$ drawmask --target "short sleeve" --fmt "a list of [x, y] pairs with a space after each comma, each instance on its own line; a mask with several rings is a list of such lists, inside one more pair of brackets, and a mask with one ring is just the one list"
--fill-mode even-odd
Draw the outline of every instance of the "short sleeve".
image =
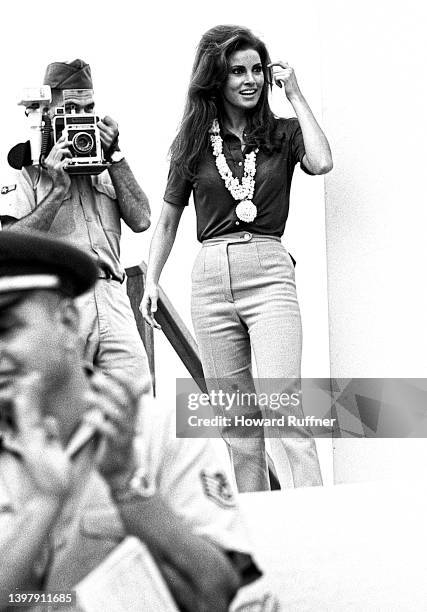
[[13, 174], [7, 173], [1, 177], [0, 201], [0, 217], [5, 218], [21, 219], [32, 212], [36, 207], [36, 201], [33, 180], [33, 168], [29, 169], [23, 168], [22, 171], [18, 171]]
[[253, 554], [253, 545], [251, 541], [239, 507], [236, 493], [228, 475], [230, 468], [227, 452], [224, 447], [223, 454], [215, 444], [223, 445], [222, 441], [196, 438], [176, 438], [176, 414], [173, 408], [166, 406], [158, 406], [152, 401], [145, 401], [140, 414], [140, 435], [136, 442], [137, 455], [139, 463], [146, 475], [145, 481], [150, 494], [160, 494], [173, 512], [189, 525], [194, 533], [207, 538], [226, 551], [229, 558], [241, 575], [245, 587], [240, 589], [230, 608], [232, 611], [252, 609], [251, 605], [273, 600], [274, 596], [263, 579], [257, 580], [261, 573], [252, 560]]
[[310, 175], [314, 175], [304, 165], [302, 161], [304, 156], [306, 152], [301, 128], [297, 119], [295, 118], [288, 120], [292, 122], [291, 147], [291, 153], [295, 164], [300, 163], [301, 169], [306, 173]]
[[171, 162], [168, 175], [166, 190], [164, 196], [164, 200], [169, 203], [174, 205], [183, 207], [188, 205], [193, 186], [189, 180], [182, 176], [177, 167], [173, 162]]
[[225, 549], [247, 553], [250, 549], [250, 543], [237, 501], [237, 496], [229, 477], [228, 459], [216, 450], [212, 440], [195, 438], [189, 439], [177, 438], [175, 431], [175, 410], [164, 406], [160, 407], [147, 402], [142, 411], [142, 421], [141, 425], [142, 439], [137, 440], [137, 453], [140, 465], [144, 466], [147, 474], [147, 483], [155, 483], [154, 490], [161, 495], [176, 514], [192, 525], [195, 533], [207, 537]]

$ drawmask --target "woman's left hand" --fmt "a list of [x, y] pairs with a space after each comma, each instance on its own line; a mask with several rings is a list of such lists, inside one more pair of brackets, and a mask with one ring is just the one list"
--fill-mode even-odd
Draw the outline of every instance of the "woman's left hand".
[[269, 63], [268, 67], [272, 69], [272, 77], [277, 86], [284, 87], [286, 96], [290, 101], [292, 97], [300, 96], [301, 94], [294, 70], [288, 63], [280, 61]]

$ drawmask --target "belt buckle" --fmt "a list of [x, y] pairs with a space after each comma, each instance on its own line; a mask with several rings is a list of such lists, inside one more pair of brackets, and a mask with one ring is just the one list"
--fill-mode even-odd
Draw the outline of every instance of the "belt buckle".
[[100, 268], [99, 274], [99, 278], [106, 280], [108, 280], [112, 279], [112, 275], [110, 271], [106, 269], [102, 268]]

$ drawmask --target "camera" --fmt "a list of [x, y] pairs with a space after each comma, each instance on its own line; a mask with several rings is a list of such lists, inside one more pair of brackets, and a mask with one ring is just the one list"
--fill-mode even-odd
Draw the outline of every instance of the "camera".
[[54, 144], [63, 134], [70, 143], [69, 149], [72, 157], [68, 161], [66, 171], [71, 174], [96, 174], [103, 171], [107, 166], [105, 161], [101, 144], [99, 128], [96, 126], [99, 119], [96, 115], [88, 114], [65, 113], [64, 108], [57, 107], [52, 121], [53, 137]]
[[20, 143], [11, 149], [8, 155], [9, 164], [16, 169], [21, 169], [24, 165], [42, 164], [52, 147], [63, 134], [71, 144], [69, 148], [71, 154], [65, 171], [71, 174], [92, 175], [98, 174], [108, 168], [102, 149], [100, 134], [97, 124], [99, 117], [90, 112], [75, 112], [76, 105], [81, 107], [84, 101], [93, 107], [93, 90], [77, 89], [62, 90], [62, 103], [56, 107], [52, 118], [52, 92], [49, 86], [24, 88], [19, 104], [26, 107], [25, 113], [28, 121], [29, 131], [29, 140], [25, 143]]

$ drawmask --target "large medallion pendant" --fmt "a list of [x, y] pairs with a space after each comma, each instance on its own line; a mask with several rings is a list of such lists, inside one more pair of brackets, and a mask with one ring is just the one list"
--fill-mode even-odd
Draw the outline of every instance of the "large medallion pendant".
[[257, 215], [257, 209], [251, 200], [242, 200], [236, 207], [235, 211], [238, 218], [240, 220], [247, 223], [253, 222]]

